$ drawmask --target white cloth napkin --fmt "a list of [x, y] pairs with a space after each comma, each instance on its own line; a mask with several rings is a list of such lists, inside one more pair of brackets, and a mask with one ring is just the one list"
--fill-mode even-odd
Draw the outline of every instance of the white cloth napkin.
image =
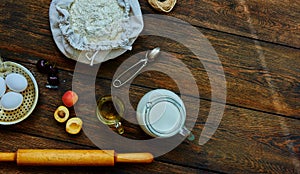
[[[103, 44], [88, 46], [83, 46], [83, 41], [79, 38], [73, 42], [66, 33], [66, 32], [61, 30], [66, 30], [66, 25], [62, 24], [69, 16], [68, 7], [76, 0], [52, 0], [50, 6], [49, 13], [50, 27], [52, 32], [53, 38], [57, 46], [62, 53], [67, 57], [74, 60], [78, 61], [82, 63], [93, 65], [99, 63], [115, 58], [119, 56], [128, 50], [131, 50], [131, 47], [134, 42], [143, 29], [144, 26], [143, 21], [142, 14], [138, 0], [115, 0], [122, 6], [127, 6], [129, 13], [129, 17], [126, 23], [127, 27], [124, 36], [128, 38], [121, 37], [123, 40], [108, 41]], [[125, 39], [128, 42], [124, 42]]]

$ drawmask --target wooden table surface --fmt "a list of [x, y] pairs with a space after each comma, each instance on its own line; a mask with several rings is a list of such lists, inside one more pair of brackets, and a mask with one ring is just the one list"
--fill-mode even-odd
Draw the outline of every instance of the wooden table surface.
[[[146, 0], [140, 1], [142, 13], [173, 17], [184, 21], [192, 26], [205, 36], [214, 48], [223, 67], [227, 88], [225, 109], [219, 126], [209, 141], [203, 145], [199, 145], [198, 140], [209, 114], [212, 105], [221, 101], [212, 99], [212, 89], [208, 75], [203, 63], [213, 67], [216, 62], [201, 56], [201, 61], [184, 45], [169, 38], [156, 36], [142, 35], [134, 42], [132, 51], [128, 51], [117, 58], [101, 64], [96, 81], [96, 97], [110, 94], [113, 77], [119, 65], [130, 57], [136, 55], [142, 55], [148, 50], [158, 46], [164, 51], [184, 63], [193, 75], [200, 95], [196, 95], [190, 92], [182, 94], [175, 82], [169, 77], [163, 73], [151, 71], [143, 72], [135, 78], [130, 87], [130, 101], [135, 108], [138, 102], [145, 93], [154, 89], [163, 88], [173, 91], [189, 100], [200, 99], [200, 106], [186, 103], [187, 111], [200, 108], [195, 125], [191, 128], [196, 140], [192, 141], [185, 140], [169, 152], [156, 157], [152, 164], [118, 164], [113, 167], [24, 167], [18, 166], [14, 163], [0, 163], [0, 173], [300, 173], [300, 13], [300, 1], [290, 0], [281, 1], [277, 0], [262, 1], [254, 0], [217, 0], [179, 1], [171, 12], [166, 14], [155, 11]], [[60, 52], [53, 39], [49, 23], [49, 0], [26, 0], [20, 1], [2, 0], [0, 6], [0, 54], [7, 61], [14, 61], [26, 67], [35, 75], [39, 88], [39, 97], [37, 106], [31, 115], [26, 119], [18, 124], [6, 126], [0, 126], [0, 152], [10, 152], [25, 148], [42, 149], [99, 149], [83, 131], [77, 135], [69, 135], [64, 130], [64, 124], [57, 123], [53, 117], [53, 113], [58, 106], [62, 104], [61, 97], [65, 91], [72, 89], [72, 81], [75, 65], [83, 66], [87, 73], [90, 67], [69, 59]], [[46, 75], [38, 72], [35, 65], [39, 59], [45, 59], [56, 63], [59, 70], [60, 85], [58, 90], [45, 89]], [[138, 139], [149, 138], [138, 125], [124, 123], [125, 131], [123, 136], [132, 139]], [[176, 36], [176, 30], [181, 31], [183, 23], [178, 23], [178, 28], [171, 30], [169, 34]], [[71, 107], [70, 111], [72, 117], [76, 116], [75, 110]], [[163, 23], [158, 23], [156, 28], [165, 27]], [[105, 139], [101, 141], [114, 142], [114, 139]], [[192, 116], [187, 113], [187, 121]], [[76, 82], [81, 86], [85, 82]], [[185, 86], [189, 90], [189, 81]], [[91, 123], [84, 122], [85, 127]], [[85, 97], [79, 95], [79, 100]], [[182, 73], [179, 67], [178, 74]]]

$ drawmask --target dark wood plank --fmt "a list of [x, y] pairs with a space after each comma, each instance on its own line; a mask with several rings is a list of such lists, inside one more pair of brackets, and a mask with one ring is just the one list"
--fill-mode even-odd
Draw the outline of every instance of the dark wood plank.
[[[265, 2], [257, 2], [256, 0], [246, 1], [239, 1], [235, 0], [225, 1], [218, 1], [210, 0], [208, 1], [200, 1], [178, 2], [174, 9], [169, 15], [188, 22], [193, 25], [234, 34], [282, 44], [300, 48], [299, 41], [300, 37], [299, 28], [300, 4], [296, 1], [279, 2], [274, 0]], [[27, 32], [37, 39], [39, 38], [38, 33], [44, 33], [48, 28], [46, 23], [37, 23], [40, 21], [48, 22], [48, 15], [49, 1], [44, 1], [40, 0], [35, 2], [27, 1], [18, 2], [8, 1], [4, 2], [1, 7], [6, 9], [1, 16], [5, 17], [4, 23], [8, 23], [8, 21], [14, 21], [14, 23], [10, 22], [10, 25], [5, 27], [6, 29], [13, 30], [14, 35], [19, 35], [17, 29], [16, 31], [15, 26], [22, 28], [29, 24], [31, 28], [26, 31], [36, 31], [33, 33]], [[150, 6], [147, 1], [140, 1], [143, 13], [146, 14], [157, 14], [166, 15], [153, 10]], [[21, 23], [19, 23], [19, 17], [23, 17], [28, 22], [25, 26]], [[22, 9], [26, 12], [24, 15], [15, 11], [16, 7]]]
[[[300, 50], [261, 42], [254, 42], [253, 40], [227, 34], [205, 30], [200, 30], [209, 40], [216, 51], [223, 65], [227, 82], [227, 90], [228, 94], [227, 101], [229, 104], [293, 117], [299, 117], [299, 105], [297, 101], [299, 97], [299, 60]], [[1, 35], [0, 39], [3, 44], [0, 45], [2, 56], [12, 60], [35, 63], [40, 58], [51, 60], [57, 63], [58, 67], [69, 71], [74, 71], [75, 62], [63, 56], [56, 47], [53, 41], [49, 26], [48, 15], [47, 10], [50, 2], [18, 2], [14, 5], [10, 1], [2, 4], [2, 16], [0, 24]], [[134, 54], [159, 46], [165, 51], [172, 53], [177, 58], [183, 61], [192, 72], [196, 79], [199, 88], [200, 96], [205, 99], [210, 99], [211, 94], [211, 90], [207, 76], [202, 64], [189, 50], [182, 45], [171, 40], [164, 38], [143, 36], [139, 38], [134, 45], [133, 51], [127, 53], [114, 60], [107, 62], [103, 64], [99, 73], [99, 77], [112, 78], [115, 71], [122, 61]], [[152, 88], [156, 88], [156, 84], [167, 83], [164, 78], [161, 78], [161, 74], [146, 73], [138, 77], [134, 82], [136, 84], [142, 84]], [[14, 11], [22, 10], [26, 11], [25, 16]], [[38, 11], [42, 11], [39, 16], [34, 16]], [[203, 57], [202, 61], [208, 61], [208, 63], [213, 63]], [[169, 87], [175, 90], [170, 81]], [[20, 9], [9, 11], [12, 7]], [[143, 7], [148, 6], [143, 2]], [[5, 15], [10, 16], [10, 18], [4, 17]], [[184, 25], [178, 24], [179, 28]], [[149, 81], [150, 75], [153, 80]], [[169, 27], [170, 31], [175, 30]], [[6, 29], [11, 32], [5, 32]]]
[[[198, 172], [202, 169], [210, 171], [232, 173], [295, 173], [299, 172], [299, 119], [299, 59], [299, 32], [298, 28], [299, 2], [276, 2], [280, 6], [274, 6], [275, 1], [261, 2], [249, 1], [245, 2], [249, 7], [249, 13], [240, 10], [242, 1], [211, 1], [199, 2], [191, 1], [184, 5], [180, 2], [170, 15], [183, 19], [197, 26], [223, 31], [217, 32], [205, 29], [200, 29], [214, 46], [222, 62], [226, 75], [228, 91], [228, 102], [223, 119], [219, 128], [211, 140], [203, 146], [199, 146], [197, 142], [184, 142], [174, 150], [158, 158], [152, 167], [147, 167], [148, 172], [157, 172], [156, 163], [162, 163], [162, 170], [166, 171], [170, 168], [178, 173], [185, 172], [192, 168], [192, 172]], [[7, 0], [0, 5], [0, 28], [1, 54], [9, 60], [13, 60], [22, 63], [35, 73], [40, 87], [40, 98], [38, 107], [30, 117], [20, 124], [12, 126], [1, 126], [1, 133], [10, 135], [11, 132], [19, 132], [71, 143], [81, 145], [85, 147], [96, 148], [83, 132], [75, 136], [71, 136], [64, 132], [64, 125], [55, 122], [52, 115], [57, 106], [61, 104], [60, 98], [64, 91], [71, 89], [72, 72], [74, 68], [75, 62], [65, 58], [58, 50], [53, 42], [48, 22], [48, 15], [49, 1], [13, 1]], [[165, 38], [149, 37], [140, 37], [134, 45], [134, 50], [112, 61], [106, 62], [98, 73], [100, 77], [97, 82], [97, 94], [101, 95], [110, 93], [111, 79], [118, 65], [128, 57], [141, 51], [159, 46], [164, 50], [172, 53], [175, 57], [184, 62], [196, 77], [202, 99], [197, 123], [193, 130], [198, 140], [208, 114], [211, 103], [209, 82], [205, 71], [202, 65], [188, 49]], [[175, 82], [163, 74], [146, 72], [135, 79], [134, 84], [131, 88], [131, 101], [135, 106], [144, 93], [154, 88], [165, 88], [178, 92]], [[40, 57], [57, 62], [60, 68], [61, 86], [59, 91], [45, 90], [44, 85], [47, 79], [44, 75], [37, 73], [34, 64]], [[138, 126], [125, 122], [126, 138], [145, 139], [149, 137], [144, 134]], [[259, 39], [291, 46], [291, 47], [280, 46], [228, 34], [223, 32]], [[149, 6], [146, 1], [142, 1], [142, 8], [145, 13], [156, 13]], [[50, 143], [46, 142], [28, 147], [39, 147], [43, 144], [53, 147], [58, 145], [56, 141]], [[7, 136], [4, 141], [24, 145], [24, 141], [11, 140]], [[185, 95], [192, 102], [194, 94], [188, 91]], [[137, 171], [146, 169], [141, 167], [130, 169], [124, 166], [125, 170]], [[200, 106], [187, 105], [188, 110], [194, 110]], [[66, 168], [56, 168], [58, 173], [70, 170]], [[203, 56], [203, 61], [208, 61], [211, 66], [215, 63]], [[287, 117], [264, 113], [266, 112], [281, 114]], [[26, 142], [31, 143], [30, 138], [24, 135]], [[35, 170], [28, 168], [21, 171], [30, 172]], [[249, 25], [249, 17], [250, 13], [253, 26]], [[292, 12], [285, 10], [292, 8]], [[21, 172], [13, 168], [12, 171]], [[84, 168], [77, 170], [84, 172]], [[72, 116], [76, 115], [72, 110]], [[175, 12], [182, 8], [179, 13]], [[4, 146], [10, 149], [11, 146]], [[39, 142], [37, 138], [33, 140]]]
[[[26, 174], [33, 173], [48, 174], [50, 170], [52, 174], [59, 174], [63, 173], [68, 174], [68, 173], [73, 174], [83, 174], [87, 173], [92, 174], [102, 173], [106, 174], [113, 173], [125, 173], [142, 174], [146, 173], [147, 174], [156, 173], [160, 174], [167, 173], [179, 173], [177, 174], [185, 173], [189, 174], [196, 173], [213, 174], [214, 172], [182, 167], [174, 165], [166, 164], [167, 163], [154, 162], [153, 165], [139, 165], [135, 164], [129, 165], [117, 165], [114, 167], [16, 167], [15, 165], [11, 164], [5, 164], [5, 166], [4, 167], [1, 163], [0, 166], [1, 172], [8, 174], [15, 174], [13, 173]], [[147, 170], [144, 169], [146, 168]]]
[[[300, 137], [298, 129], [300, 122], [299, 120], [287, 118], [231, 106], [227, 106], [221, 123], [218, 129], [209, 142], [201, 147], [198, 143], [199, 136], [203, 128], [209, 112], [211, 104], [210, 101], [201, 100], [200, 111], [193, 132], [196, 136], [196, 141], [192, 142], [185, 141], [170, 152], [156, 159], [157, 161], [211, 171], [234, 173], [242, 173], [240, 172], [253, 173], [261, 172], [270, 173], [296, 173], [297, 170], [296, 165], [299, 159]], [[38, 107], [31, 116], [21, 123], [13, 126], [1, 126], [2, 132], [16, 131], [32, 135], [50, 138], [56, 140], [95, 147], [84, 132], [74, 136], [68, 135], [64, 130], [64, 125], [56, 123], [52, 115], [56, 107], [61, 104], [60, 98], [62, 91], [71, 87], [71, 82], [67, 80], [59, 91], [52, 91], [40, 86], [41, 93]], [[149, 138], [137, 125], [133, 125], [125, 122], [125, 137], [133, 139], [145, 139]], [[138, 101], [149, 89], [140, 87], [132, 86], [130, 92], [132, 106], [136, 106]], [[100, 79], [96, 82], [96, 95], [99, 96], [109, 94], [110, 90], [110, 80]], [[86, 110], [87, 118], [85, 124], [89, 129], [93, 129], [96, 124], [90, 121], [97, 121], [97, 119]], [[194, 97], [186, 97], [188, 102], [186, 105], [188, 113], [199, 107], [193, 104]], [[59, 75], [64, 79], [71, 79], [72, 75], [62, 70]], [[38, 83], [41, 84], [45, 83], [45, 78], [40, 74], [36, 72]], [[75, 84], [81, 85], [83, 91], [89, 88], [84, 80]], [[133, 113], [128, 113], [125, 118], [135, 117]], [[35, 71], [31, 64], [25, 65], [31, 70]], [[193, 115], [188, 115], [188, 123]], [[95, 132], [95, 136], [100, 136], [99, 132]], [[80, 100], [86, 96], [80, 96]], [[107, 139], [102, 139], [102, 141], [107, 141]], [[71, 111], [72, 115], [76, 114]], [[164, 88], [164, 86], [159, 87]]]
[[[208, 171], [178, 166], [161, 162], [155, 161], [151, 164], [116, 164], [115, 167], [53, 167], [37, 166], [33, 167], [27, 166], [17, 166], [15, 163], [5, 162], [0, 163], [0, 169], [1, 173], [8, 173], [6, 174], [14, 173], [18, 173], [22, 174], [29, 173], [49, 173], [50, 170], [52, 174], [53, 173], [99, 173], [101, 170], [101, 173], [163, 173], [167, 172], [178, 173], [214, 173]], [[0, 134], [1, 152], [13, 152], [20, 148], [47, 149], [52, 148], [59, 149], [92, 149], [85, 146], [76, 145], [71, 143], [68, 143], [37, 137], [19, 133], [7, 132], [2, 131]], [[147, 170], [144, 169], [147, 168]]]
[[[211, 0], [205, 0], [197, 1], [179, 1], [171, 13], [167, 14], [173, 17], [186, 21], [193, 25], [243, 36], [290, 46], [300, 48], [299, 39], [300, 41], [300, 32], [299, 28], [300, 18], [300, 2], [291, 0], [283, 1], [272, 0], [263, 2], [256, 0], [229, 0], [225, 1]], [[154, 11], [146, 1], [140, 1], [142, 8], [144, 14], [164, 14]]]

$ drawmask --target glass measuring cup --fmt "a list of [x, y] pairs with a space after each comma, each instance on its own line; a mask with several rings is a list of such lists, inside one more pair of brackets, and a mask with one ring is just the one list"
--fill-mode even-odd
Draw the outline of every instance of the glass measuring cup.
[[111, 126], [114, 126], [117, 130], [119, 134], [123, 134], [124, 133], [124, 129], [120, 121], [124, 115], [124, 112], [125, 110], [123, 102], [118, 98], [113, 96], [107, 95], [108, 96], [104, 96], [98, 99], [97, 104], [97, 111], [96, 111], [98, 119], [104, 124]]

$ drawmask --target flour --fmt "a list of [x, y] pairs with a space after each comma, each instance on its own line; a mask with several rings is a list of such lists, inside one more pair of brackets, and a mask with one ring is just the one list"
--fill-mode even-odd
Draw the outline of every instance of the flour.
[[54, 40], [60, 50], [67, 57], [83, 63], [86, 63], [91, 65], [109, 60], [115, 58], [128, 50], [132, 50], [132, 45], [143, 29], [143, 20], [140, 6], [138, 0], [52, 0], [49, 13], [50, 25]]
[[118, 4], [117, 0], [75, 0], [72, 4], [69, 11], [70, 15], [70, 26], [74, 31], [76, 33], [82, 36], [85, 36], [87, 40], [87, 43], [95, 44], [99, 42], [99, 41], [114, 40], [120, 39], [121, 33], [125, 31], [122, 26], [122, 21], [125, 17], [125, 9]]

